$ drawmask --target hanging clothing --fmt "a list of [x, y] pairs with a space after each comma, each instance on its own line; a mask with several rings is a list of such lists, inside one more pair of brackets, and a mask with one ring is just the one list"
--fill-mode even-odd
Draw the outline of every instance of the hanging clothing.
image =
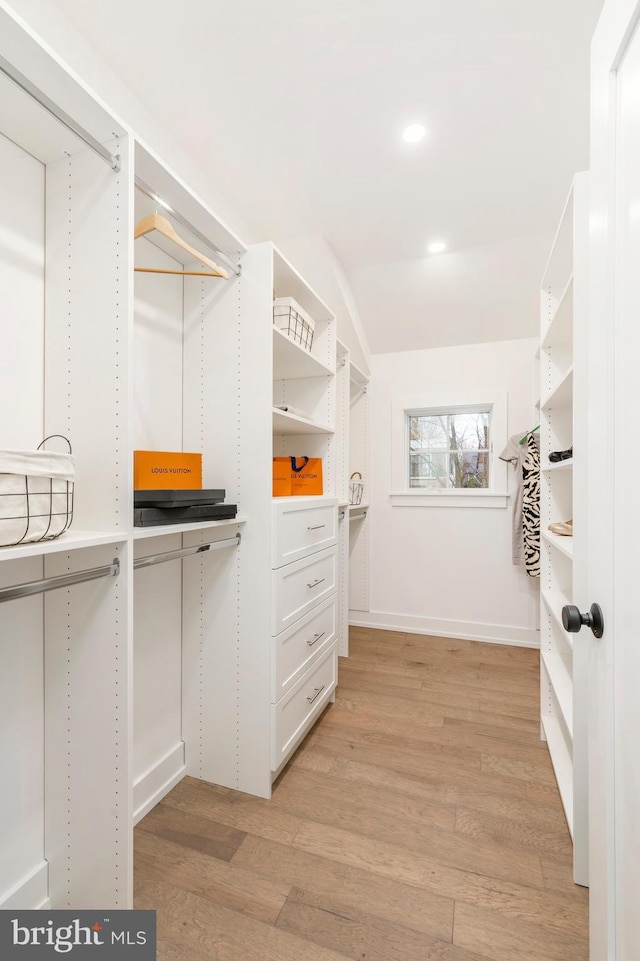
[[[501, 460], [513, 465], [516, 485], [512, 503], [512, 564], [519, 566], [525, 566], [528, 576], [539, 576], [540, 571], [539, 558], [539, 435], [535, 433], [528, 433], [526, 443], [520, 444], [521, 434], [513, 435], [499, 456]], [[525, 505], [525, 478], [526, 476], [527, 496]], [[533, 445], [533, 453], [530, 446], [530, 441]]]
[[507, 445], [499, 456], [501, 460], [512, 464], [515, 473], [516, 487], [512, 504], [512, 564], [517, 565], [524, 565], [523, 514], [523, 471], [525, 458], [527, 451], [524, 445], [518, 444], [522, 435], [513, 435], [509, 440]]
[[539, 435], [528, 432], [524, 446], [526, 451], [523, 466], [523, 505], [522, 510], [525, 565], [527, 575], [533, 577], [540, 577], [540, 468]]

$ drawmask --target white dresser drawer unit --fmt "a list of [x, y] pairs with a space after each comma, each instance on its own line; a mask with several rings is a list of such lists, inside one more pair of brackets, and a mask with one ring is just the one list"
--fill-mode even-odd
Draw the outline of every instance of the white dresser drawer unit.
[[336, 686], [337, 676], [337, 649], [334, 643], [327, 652], [294, 686], [278, 703], [272, 706], [272, 770], [277, 771], [288, 758], [332, 696]]
[[290, 628], [273, 638], [272, 691], [272, 702], [275, 703], [286, 693], [337, 638], [337, 596], [326, 600], [302, 617]]
[[329, 548], [272, 572], [273, 585], [272, 635], [276, 636], [291, 626], [301, 617], [336, 591], [337, 565], [337, 554], [335, 548]]
[[272, 567], [277, 568], [303, 558], [310, 553], [322, 550], [335, 544], [337, 537], [337, 500], [323, 500], [319, 503], [317, 499], [301, 500], [297, 498], [292, 501], [274, 501], [273, 509]]

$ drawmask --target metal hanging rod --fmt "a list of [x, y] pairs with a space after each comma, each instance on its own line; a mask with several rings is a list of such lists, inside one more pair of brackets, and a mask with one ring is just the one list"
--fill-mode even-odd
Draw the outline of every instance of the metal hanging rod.
[[356, 520], [360, 520], [365, 518], [367, 513], [366, 508], [356, 513], [351, 513], [350, 511], [349, 518], [350, 521]]
[[144, 194], [168, 212], [173, 219], [203, 245], [215, 254], [216, 258], [223, 260], [226, 266], [234, 273], [238, 276], [242, 273], [241, 266], [235, 263], [221, 250], [216, 246], [196, 228], [188, 221], [183, 217], [155, 191], [140, 178], [141, 177], [135, 176], [135, 186]]
[[35, 594], [42, 593], [59, 588], [72, 586], [84, 582], [107, 576], [118, 576], [120, 569], [120, 560], [116, 557], [110, 565], [95, 568], [75, 573], [67, 574], [25, 583], [17, 586], [6, 588], [0, 590], [0, 602], [8, 601]]
[[204, 544], [161, 553], [137, 559], [134, 562], [134, 569], [150, 566], [168, 561], [177, 559], [196, 554], [233, 546], [238, 546], [241, 541], [241, 535], [238, 534], [232, 538], [229, 538]]
[[0, 71], [4, 74], [56, 119], [72, 133], [82, 141], [117, 173], [121, 168], [120, 157], [112, 154], [96, 139], [44, 93], [10, 63], [4, 58], [0, 56]]

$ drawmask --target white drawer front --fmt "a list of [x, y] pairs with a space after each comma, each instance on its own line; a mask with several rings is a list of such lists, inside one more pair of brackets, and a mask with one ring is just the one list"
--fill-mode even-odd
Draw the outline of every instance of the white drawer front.
[[277, 770], [290, 755], [326, 704], [335, 689], [337, 681], [337, 652], [334, 644], [329, 650], [278, 703], [272, 706], [272, 770]]
[[301, 617], [336, 591], [337, 556], [335, 548], [330, 548], [272, 572], [273, 590], [272, 634], [276, 636], [291, 626]]
[[307, 501], [297, 504], [289, 501], [283, 502], [276, 501], [273, 505], [274, 516], [273, 521], [272, 567], [277, 568], [334, 545], [337, 537], [337, 501], [317, 503]]
[[290, 628], [273, 639], [272, 702], [276, 703], [321, 656], [337, 638], [337, 597], [333, 596], [302, 617]]

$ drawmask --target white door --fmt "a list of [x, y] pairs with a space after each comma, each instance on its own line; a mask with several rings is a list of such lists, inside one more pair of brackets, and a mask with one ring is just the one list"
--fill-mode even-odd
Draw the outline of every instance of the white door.
[[590, 712], [589, 716], [591, 961], [639, 961], [640, 949], [640, 631], [637, 626], [640, 585], [636, 555], [640, 519], [634, 515], [640, 483], [640, 440], [637, 433], [640, 378], [640, 28], [640, 0], [606, 0], [592, 47], [592, 141], [590, 191], [589, 424], [588, 478], [589, 524], [588, 594], [576, 600], [585, 612], [594, 601], [602, 605], [605, 625], [604, 637], [597, 641], [585, 627], [577, 640], [588, 645], [590, 664]]

